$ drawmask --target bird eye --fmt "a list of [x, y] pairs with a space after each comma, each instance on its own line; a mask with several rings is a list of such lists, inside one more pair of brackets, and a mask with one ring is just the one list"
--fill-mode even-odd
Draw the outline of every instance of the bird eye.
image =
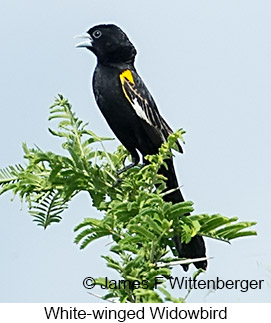
[[94, 31], [92, 35], [93, 35], [94, 38], [98, 39], [102, 34], [103, 33], [99, 30], [95, 30], [97, 31]]

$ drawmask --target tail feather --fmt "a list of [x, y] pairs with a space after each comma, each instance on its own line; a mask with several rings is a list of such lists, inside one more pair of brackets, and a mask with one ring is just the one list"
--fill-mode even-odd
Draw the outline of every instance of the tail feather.
[[[175, 236], [173, 240], [174, 240], [175, 247], [179, 257], [182, 258], [189, 258], [189, 259], [206, 257], [206, 250], [204, 241], [202, 237], [197, 235], [192, 238], [188, 244], [182, 243], [179, 236]], [[178, 187], [178, 183], [172, 159], [168, 159], [166, 162], [168, 167], [161, 167], [159, 173], [166, 177], [167, 179], [166, 181], [167, 189], [173, 189]], [[164, 196], [164, 200], [168, 202], [176, 203], [183, 202], [184, 198], [179, 188], [173, 192]], [[193, 263], [197, 269], [201, 268], [206, 270], [207, 266], [207, 260]], [[187, 272], [189, 265], [182, 265], [183, 269]]]

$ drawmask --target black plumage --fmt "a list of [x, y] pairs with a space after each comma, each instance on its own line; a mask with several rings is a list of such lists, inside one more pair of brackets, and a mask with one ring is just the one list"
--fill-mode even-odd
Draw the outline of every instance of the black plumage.
[[[132, 157], [132, 163], [129, 167], [137, 164], [140, 160], [139, 151], [143, 157], [150, 154], [156, 154], [161, 145], [173, 131], [159, 113], [155, 102], [147, 88], [135, 69], [134, 64], [136, 53], [136, 49], [130, 41], [125, 33], [117, 26], [111, 24], [109, 25], [99, 25], [92, 28], [82, 37], [87, 40], [76, 47], [86, 47], [96, 55], [97, 59], [97, 65], [93, 77], [93, 89], [96, 101], [109, 126], [120, 141], [130, 153]], [[194, 258], [205, 257], [205, 246], [202, 236], [194, 236], [188, 244], [181, 243], [179, 237], [175, 236], [174, 241], [179, 257], [183, 258]], [[172, 159], [167, 159], [167, 168], [163, 167], [159, 170], [167, 179], [167, 189], [174, 189], [178, 187], [178, 183], [175, 172]], [[178, 190], [166, 195], [164, 199], [175, 203], [185, 201], [179, 188]], [[208, 261], [194, 262], [196, 267], [206, 269]], [[182, 146], [178, 143], [179, 152], [182, 152]], [[183, 267], [186, 271], [189, 267], [185, 265]]]

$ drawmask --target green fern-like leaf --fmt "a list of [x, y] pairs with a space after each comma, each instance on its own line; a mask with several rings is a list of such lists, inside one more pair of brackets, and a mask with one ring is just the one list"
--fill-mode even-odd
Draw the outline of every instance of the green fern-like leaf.
[[84, 249], [87, 245], [93, 241], [102, 237], [111, 235], [112, 234], [112, 230], [107, 226], [103, 220], [100, 220], [92, 218], [86, 218], [84, 222], [78, 225], [73, 231], [77, 231], [87, 226], [89, 227], [85, 229], [78, 234], [75, 239], [75, 243], [77, 244], [81, 243], [80, 248], [80, 249]]
[[15, 188], [19, 179], [19, 175], [23, 172], [24, 172], [24, 168], [19, 164], [18, 164], [14, 166], [10, 166], [0, 170], [0, 195], [7, 191], [12, 190]]
[[202, 215], [195, 215], [188, 217], [193, 221], [198, 221], [201, 227], [199, 234], [210, 237], [216, 239], [228, 242], [239, 237], [257, 235], [256, 231], [249, 230], [245, 231], [244, 230], [252, 226], [256, 225], [256, 222], [239, 222], [237, 217], [228, 218], [223, 216], [219, 214], [210, 215], [206, 214]]
[[67, 203], [63, 200], [58, 191], [54, 190], [45, 193], [37, 199], [32, 200], [30, 209], [29, 213], [34, 217], [34, 222], [46, 229], [50, 224], [60, 222], [62, 218], [61, 218], [60, 214], [67, 208]]
[[19, 164], [18, 164], [14, 166], [10, 166], [0, 170], [0, 185], [4, 185], [8, 183], [11, 183], [18, 180], [18, 175], [25, 169]]

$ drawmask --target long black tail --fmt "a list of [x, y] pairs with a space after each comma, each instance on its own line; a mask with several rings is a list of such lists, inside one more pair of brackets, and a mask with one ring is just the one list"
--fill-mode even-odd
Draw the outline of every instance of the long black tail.
[[[204, 241], [202, 236], [194, 236], [188, 244], [182, 243], [181, 244], [180, 237], [176, 235], [174, 238], [174, 244], [180, 258], [197, 258], [206, 257], [206, 250]], [[167, 178], [166, 185], [167, 183], [167, 189], [173, 189], [178, 187], [178, 183], [172, 159], [167, 159], [167, 170], [165, 167], [161, 167], [159, 173]], [[169, 194], [165, 195], [164, 200], [168, 202], [176, 203], [185, 201], [180, 190], [179, 189]], [[202, 261], [198, 262], [193, 263], [198, 269], [201, 268], [205, 270], [207, 267], [207, 261]], [[187, 271], [189, 266], [187, 265], [183, 265], [183, 270]]]

